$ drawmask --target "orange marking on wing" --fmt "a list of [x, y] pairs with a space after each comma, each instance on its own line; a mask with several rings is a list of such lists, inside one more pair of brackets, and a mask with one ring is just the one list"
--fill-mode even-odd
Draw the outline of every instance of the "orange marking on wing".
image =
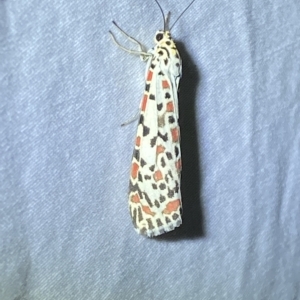
[[151, 71], [149, 71], [147, 77], [148, 78], [145, 80], [150, 81], [152, 80], [153, 72]]
[[172, 101], [171, 101], [167, 103], [167, 112], [174, 112], [174, 105]]
[[181, 171], [182, 165], [181, 159], [177, 160], [179, 161], [176, 161], [175, 165], [177, 170], [180, 171]]
[[134, 194], [131, 198], [131, 202], [135, 203], [139, 203], [140, 202], [140, 198], [138, 194]]
[[141, 110], [144, 111], [145, 111], [146, 105], [147, 105], [148, 95], [144, 94], [142, 101]]
[[144, 212], [147, 214], [154, 216], [155, 214], [156, 213], [152, 212], [149, 206], [142, 206], [143, 213]]
[[136, 146], [140, 147], [138, 146], [140, 146], [141, 138], [142, 137], [138, 136], [136, 138], [136, 144], [135, 142]]
[[162, 80], [162, 87], [163, 89], [167, 89], [171, 87], [170, 86], [167, 80]]
[[161, 171], [159, 170], [157, 170], [154, 174], [153, 176], [155, 181], [158, 181], [163, 179], [163, 176]]
[[134, 179], [137, 178], [137, 174], [139, 169], [139, 165], [137, 163], [133, 163], [132, 165], [131, 172], [132, 179], [133, 177]]
[[161, 145], [158, 145], [156, 149], [156, 153], [159, 154], [164, 152], [165, 151], [165, 147]]
[[168, 214], [170, 214], [175, 211], [181, 206], [181, 202], [180, 199], [179, 199], [172, 201], [167, 204], [165, 209], [164, 209], [163, 213]]
[[179, 132], [178, 128], [175, 128], [171, 130], [172, 138], [173, 142], [178, 142], [179, 140]]

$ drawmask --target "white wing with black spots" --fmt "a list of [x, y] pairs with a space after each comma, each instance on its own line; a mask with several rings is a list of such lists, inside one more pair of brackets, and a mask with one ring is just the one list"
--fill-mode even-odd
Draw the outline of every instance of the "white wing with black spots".
[[152, 54], [147, 66], [145, 90], [141, 104], [141, 114], [139, 122], [131, 170], [129, 201], [130, 213], [136, 230], [140, 233], [149, 236], [156, 236], [180, 226], [181, 222], [181, 205], [180, 182], [181, 163], [180, 144], [180, 131], [178, 121], [179, 116], [177, 91], [181, 72], [181, 62], [179, 54], [169, 32], [159, 31], [156, 35], [156, 46], [148, 52]]

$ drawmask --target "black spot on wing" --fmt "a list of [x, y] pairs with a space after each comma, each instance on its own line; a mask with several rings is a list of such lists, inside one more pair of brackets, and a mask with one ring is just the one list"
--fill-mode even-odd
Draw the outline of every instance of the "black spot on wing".
[[161, 183], [159, 186], [159, 187], [161, 190], [165, 190], [166, 188], [166, 184], [165, 183]]
[[154, 227], [152, 223], [152, 220], [149, 218], [145, 219], [147, 220], [148, 226], [149, 229], [152, 230], [154, 229]]
[[134, 150], [133, 156], [138, 162], [140, 159], [140, 151], [138, 150]]
[[168, 141], [168, 136], [166, 132], [164, 135], [160, 133], [162, 132], [158, 131], [158, 137], [160, 137], [164, 142]]
[[170, 223], [172, 221], [167, 217], [165, 217], [165, 219], [166, 223]]
[[177, 158], [179, 155], [179, 149], [176, 145], [175, 148], [175, 154]]
[[143, 158], [141, 158], [140, 163], [141, 167], [143, 167], [147, 164]]
[[178, 193], [179, 191], [179, 184], [177, 180], [175, 182], [175, 188], [174, 189], [175, 193]]
[[170, 124], [173, 124], [175, 122], [175, 118], [173, 116], [169, 116], [168, 119]]
[[166, 155], [169, 160], [172, 160], [173, 158], [172, 153], [170, 152], [166, 152]]
[[143, 216], [142, 211], [140, 205], [138, 208], [138, 220], [140, 223], [143, 219]]
[[139, 189], [137, 184], [133, 184], [132, 181], [133, 180], [130, 180], [129, 189], [130, 192], [137, 192]]
[[143, 182], [143, 179], [141, 173], [138, 173], [138, 180], [139, 182]]
[[174, 191], [168, 188], [168, 194], [167, 194], [169, 198], [173, 198], [174, 196]]
[[163, 226], [163, 225], [162, 221], [158, 218], [156, 221], [157, 223], [158, 228], [159, 227]]
[[161, 166], [164, 168], [166, 165], [166, 163], [163, 156], [161, 159]]
[[166, 201], [166, 200], [165, 196], [161, 195], [160, 195], [159, 199], [161, 204], [162, 203], [165, 201]]
[[132, 214], [132, 219], [134, 227], [137, 228], [137, 210], [138, 209], [134, 208]]
[[163, 106], [163, 104], [161, 103], [157, 105], [158, 112], [159, 111], [161, 111]]
[[137, 213], [136, 208], [134, 208], [132, 213], [131, 214], [132, 222], [134, 227], [137, 228], [137, 221], [136, 223], [137, 219], [136, 220], [137, 216]]
[[143, 128], [143, 135], [144, 137], [148, 135], [150, 131], [150, 128], [144, 125]]
[[173, 221], [174, 220], [177, 220], [179, 217], [180, 216], [176, 213], [175, 212], [172, 216]]
[[147, 180], [151, 180], [151, 176], [147, 175], [144, 175], [144, 179]]
[[144, 193], [145, 199], [147, 202], [150, 208], [151, 207], [153, 206], [152, 202], [147, 193]]
[[150, 140], [150, 143], [151, 147], [154, 147], [156, 144], [157, 137], [156, 136], [154, 137]]
[[165, 176], [165, 180], [168, 185], [169, 182], [169, 177], [167, 173]]
[[141, 114], [139, 120], [139, 124], [143, 124], [144, 122], [144, 116], [145, 115]]

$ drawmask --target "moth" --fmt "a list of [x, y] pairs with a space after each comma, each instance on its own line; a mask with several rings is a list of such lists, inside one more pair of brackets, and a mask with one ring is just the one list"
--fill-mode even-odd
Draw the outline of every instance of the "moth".
[[[154, 39], [155, 46], [146, 52], [141, 43], [127, 34], [113, 21], [114, 25], [130, 40], [138, 45], [139, 50], [129, 50], [118, 43], [114, 35], [110, 32], [113, 40], [120, 48], [134, 55], [139, 55], [142, 59], [147, 61], [144, 92], [140, 106], [140, 114], [131, 167], [129, 194], [129, 208], [134, 227], [137, 232], [150, 237], [156, 236], [171, 231], [182, 224], [182, 206], [180, 186], [182, 164], [181, 159], [179, 118], [178, 97], [179, 82], [182, 74], [182, 62], [169, 28], [170, 12], [165, 16], [159, 2], [155, 0], [163, 16], [164, 22], [164, 29], [156, 32]], [[175, 22], [173, 26], [187, 9], [191, 6], [194, 0], [189, 5], [181, 14]]]

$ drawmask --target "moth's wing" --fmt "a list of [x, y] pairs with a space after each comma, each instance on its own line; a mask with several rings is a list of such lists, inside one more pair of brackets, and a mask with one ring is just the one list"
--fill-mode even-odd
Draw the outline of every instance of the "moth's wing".
[[141, 112], [131, 170], [129, 201], [130, 212], [135, 229], [140, 233], [149, 236], [155, 236], [174, 229], [181, 224], [181, 206], [180, 183], [181, 159], [179, 142], [180, 138], [178, 122], [178, 106], [176, 77], [175, 79], [167, 70], [163, 73], [159, 64], [154, 59], [150, 62], [146, 77], [146, 83], [145, 92], [141, 104]]

